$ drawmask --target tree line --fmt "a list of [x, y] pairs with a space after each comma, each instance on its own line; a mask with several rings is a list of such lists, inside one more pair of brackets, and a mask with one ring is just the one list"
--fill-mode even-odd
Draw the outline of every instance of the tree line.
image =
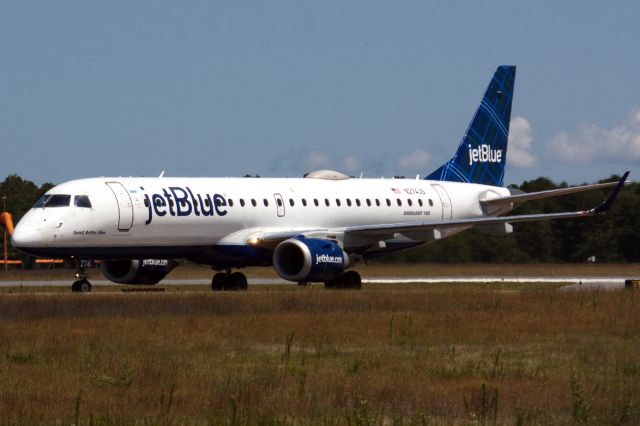
[[[589, 218], [514, 224], [514, 233], [506, 235], [492, 235], [473, 229], [443, 240], [414, 249], [378, 259], [384, 261], [454, 263], [467, 262], [493, 263], [516, 262], [521, 263], [584, 262], [593, 256], [597, 262], [640, 262], [640, 216], [635, 213], [640, 211], [640, 184], [630, 184], [623, 189], [617, 201], [607, 214]], [[0, 197], [7, 196], [7, 210], [13, 215], [14, 223], [18, 222], [40, 196], [54, 186], [51, 182], [39, 186], [12, 173], [0, 183]], [[606, 198], [610, 191], [605, 189], [528, 202], [515, 209], [513, 214], [526, 214], [584, 210], [595, 206]], [[530, 192], [567, 187], [565, 182], [557, 184], [544, 176], [510, 187]], [[28, 260], [10, 247], [11, 258]], [[616, 175], [598, 182], [606, 182], [619, 179]]]

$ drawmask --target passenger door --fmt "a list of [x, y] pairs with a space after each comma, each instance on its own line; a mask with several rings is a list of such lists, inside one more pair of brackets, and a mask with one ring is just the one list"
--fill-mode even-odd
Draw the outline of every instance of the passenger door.
[[116, 199], [118, 207], [118, 231], [125, 232], [129, 231], [132, 227], [133, 223], [133, 204], [130, 196], [125, 187], [120, 182], [106, 182], [107, 186], [111, 189]]
[[442, 220], [447, 220], [452, 218], [452, 206], [450, 198], [447, 192], [444, 187], [439, 184], [432, 184], [432, 186], [437, 193], [441, 202], [442, 210]]

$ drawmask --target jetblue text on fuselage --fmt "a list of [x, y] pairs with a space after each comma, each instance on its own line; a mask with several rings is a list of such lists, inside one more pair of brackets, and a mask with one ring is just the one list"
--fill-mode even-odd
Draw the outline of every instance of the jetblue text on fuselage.
[[502, 159], [502, 150], [499, 149], [495, 150], [491, 149], [491, 146], [486, 144], [481, 144], [476, 148], [472, 148], [470, 144], [468, 145], [469, 149], [469, 165], [471, 165], [475, 162], [487, 162], [500, 163]]
[[226, 209], [227, 205], [227, 201], [224, 196], [217, 194], [194, 194], [192, 190], [188, 187], [171, 187], [167, 188], [162, 188], [162, 193], [158, 193], [149, 195], [145, 194], [145, 204], [148, 209], [148, 217], [144, 224], [149, 225], [152, 221], [154, 216], [162, 217], [167, 215], [180, 217], [193, 215], [198, 216], [224, 216], [228, 213]]

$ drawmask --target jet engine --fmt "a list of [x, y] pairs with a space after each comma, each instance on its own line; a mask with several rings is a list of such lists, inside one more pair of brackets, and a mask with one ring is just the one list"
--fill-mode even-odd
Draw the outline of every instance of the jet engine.
[[299, 282], [325, 282], [335, 280], [341, 276], [349, 262], [348, 256], [334, 240], [300, 237], [296, 237], [281, 242], [273, 252], [273, 264], [278, 274], [284, 279]]
[[133, 260], [105, 260], [100, 263], [100, 268], [105, 277], [113, 282], [121, 284], [156, 284], [164, 278], [177, 264], [173, 259], [135, 259]]

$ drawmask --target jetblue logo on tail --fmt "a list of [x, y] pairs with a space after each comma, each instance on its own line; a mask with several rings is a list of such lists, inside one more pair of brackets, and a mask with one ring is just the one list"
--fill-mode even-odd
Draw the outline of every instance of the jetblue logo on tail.
[[496, 163], [500, 163], [502, 160], [502, 150], [498, 149], [495, 150], [491, 149], [490, 145], [484, 144], [479, 145], [478, 148], [473, 148], [469, 143], [468, 147], [469, 161], [469, 165], [473, 165], [473, 163], [479, 162], [483, 163], [487, 162]]
[[482, 184], [496, 186], [502, 186], [507, 158], [507, 149], [510, 119], [514, 85], [515, 81], [515, 66], [502, 65], [497, 68], [477, 110], [454, 156], [440, 167], [426, 177], [430, 180], [449, 181]]

